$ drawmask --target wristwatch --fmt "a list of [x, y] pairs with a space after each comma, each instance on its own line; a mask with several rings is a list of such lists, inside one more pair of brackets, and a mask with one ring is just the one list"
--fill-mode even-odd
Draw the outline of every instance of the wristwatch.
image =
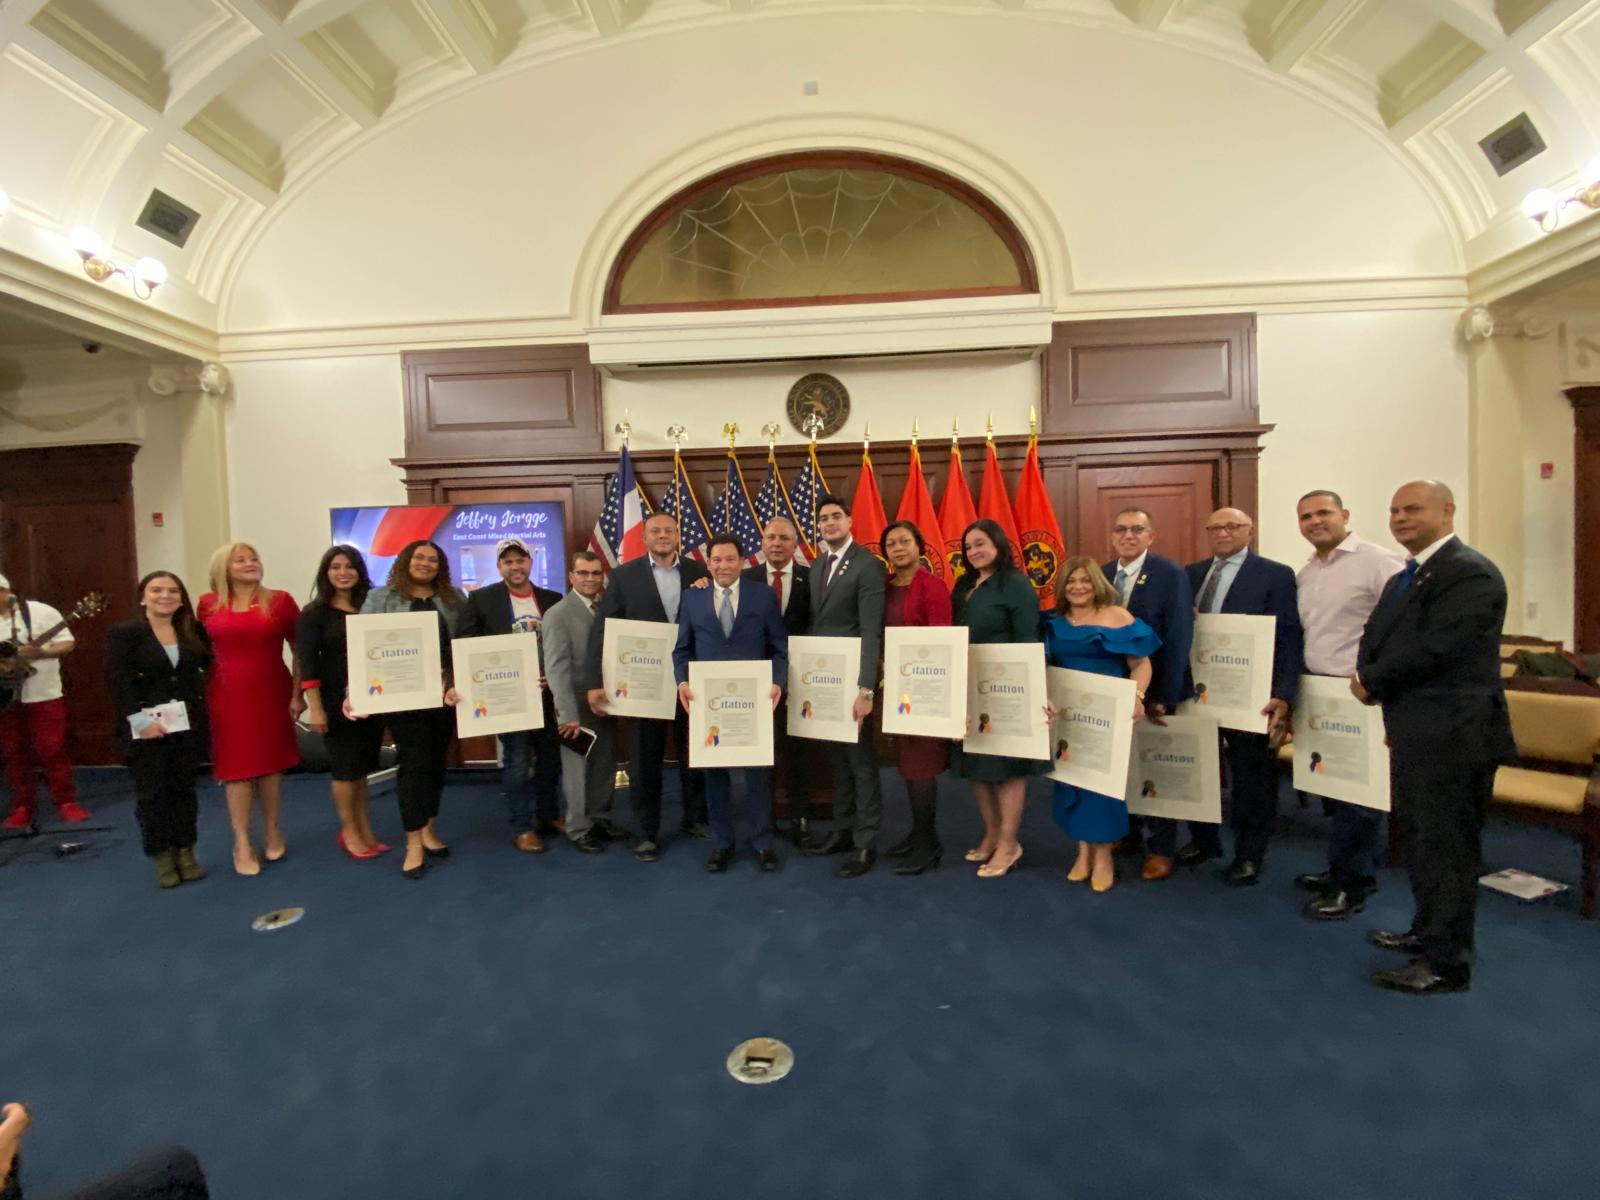
[[858, 697], [865, 699], [873, 699], [875, 696], [875, 689], [866, 687], [862, 687], [858, 689]]

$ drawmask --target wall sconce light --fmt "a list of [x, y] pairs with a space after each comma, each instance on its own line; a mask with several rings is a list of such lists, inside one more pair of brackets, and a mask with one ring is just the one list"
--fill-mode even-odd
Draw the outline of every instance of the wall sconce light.
[[128, 280], [134, 295], [141, 300], [148, 300], [156, 288], [166, 281], [168, 274], [167, 269], [161, 261], [152, 257], [140, 258], [131, 268], [104, 255], [104, 242], [95, 230], [86, 226], [79, 226], [73, 230], [68, 241], [82, 261], [85, 274], [97, 283], [103, 283], [114, 276], [121, 275]]
[[1523, 213], [1537, 224], [1543, 233], [1553, 232], [1560, 223], [1562, 211], [1567, 205], [1580, 204], [1590, 209], [1600, 209], [1600, 155], [1585, 167], [1580, 184], [1560, 194], [1546, 187], [1528, 192], [1521, 205]]

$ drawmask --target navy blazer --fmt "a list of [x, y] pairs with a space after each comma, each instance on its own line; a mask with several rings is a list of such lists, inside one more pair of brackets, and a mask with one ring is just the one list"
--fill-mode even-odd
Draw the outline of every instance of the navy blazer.
[[1436, 752], [1481, 763], [1506, 762], [1516, 754], [1499, 667], [1499, 644], [1508, 603], [1502, 573], [1483, 555], [1453, 537], [1421, 566], [1407, 589], [1399, 591], [1400, 575], [1391, 576], [1365, 628], [1358, 653], [1358, 677], [1374, 700], [1382, 704], [1386, 730], [1397, 753]]
[[[621, 564], [611, 572], [597, 609], [585, 658], [583, 677], [585, 691], [602, 688], [602, 664], [605, 625], [610, 616], [630, 620], [666, 622], [668, 618], [655, 585], [650, 556], [646, 556]], [[705, 565], [681, 554], [677, 566], [683, 596], [688, 597], [694, 582], [709, 575]]]
[[[1287, 565], [1261, 557], [1251, 549], [1240, 567], [1224, 599], [1220, 613], [1272, 616], [1276, 618], [1271, 695], [1292, 706], [1296, 702], [1300, 675], [1304, 674], [1303, 651], [1303, 633], [1297, 606], [1297, 583], [1294, 571]], [[1208, 558], [1189, 565], [1186, 569], [1190, 589], [1197, 597], [1214, 559]]]
[[768, 659], [772, 662], [772, 682], [780, 687], [786, 686], [788, 637], [776, 598], [770, 587], [762, 582], [741, 578], [737, 584], [737, 609], [731, 634], [724, 634], [715, 609], [717, 586], [685, 592], [679, 610], [679, 633], [673, 656], [677, 682], [687, 682], [690, 661], [742, 661]]
[[[782, 610], [782, 617], [785, 628], [791, 635], [808, 633], [811, 617], [809, 567], [793, 559], [788, 568], [792, 573], [789, 583], [789, 597], [787, 607]], [[746, 567], [741, 573], [742, 578], [770, 587], [766, 564]]]
[[[1190, 662], [1194, 623], [1194, 599], [1187, 575], [1177, 563], [1153, 552], [1147, 552], [1143, 568], [1132, 589], [1126, 606], [1133, 615], [1148, 624], [1161, 637], [1161, 646], [1151, 658], [1152, 678], [1148, 690], [1148, 698], [1162, 705], [1169, 714], [1194, 693]], [[1108, 580], [1114, 580], [1120, 564], [1114, 558], [1102, 568]]]

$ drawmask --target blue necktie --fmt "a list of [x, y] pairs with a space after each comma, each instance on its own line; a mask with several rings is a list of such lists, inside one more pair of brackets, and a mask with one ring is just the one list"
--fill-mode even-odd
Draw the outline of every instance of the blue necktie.
[[723, 588], [722, 601], [720, 616], [720, 625], [725, 636], [731, 636], [734, 624], [734, 613], [731, 593], [731, 589]]
[[1397, 596], [1403, 594], [1412, 584], [1419, 570], [1419, 563], [1414, 559], [1408, 559], [1404, 568], [1399, 574], [1395, 590]]
[[1128, 586], [1129, 575], [1125, 568], [1119, 567], [1113, 584], [1122, 604], [1126, 604], [1128, 599]]

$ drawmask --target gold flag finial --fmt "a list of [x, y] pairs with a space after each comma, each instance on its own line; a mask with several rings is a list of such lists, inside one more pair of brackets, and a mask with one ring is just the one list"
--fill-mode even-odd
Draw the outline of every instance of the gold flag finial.
[[953, 419], [951, 439], [953, 448], [958, 446], [959, 440], [959, 418]]
[[913, 449], [917, 444], [919, 432], [919, 420], [915, 417], [913, 421], [913, 426], [911, 434], [911, 442]]
[[986, 439], [993, 441], [993, 422], [992, 411], [987, 415], [986, 432]]
[[681, 443], [686, 433], [686, 428], [681, 424], [673, 424], [668, 427], [666, 432], [668, 437], [672, 439], [674, 446], [675, 453], [681, 449]]
[[734, 448], [736, 438], [741, 429], [737, 422], [726, 422], [721, 430], [727, 441], [730, 451]]
[[768, 422], [762, 426], [761, 431], [767, 438], [770, 452], [775, 448], [775, 442], [777, 437], [781, 432], [781, 426], [776, 422]]
[[1038, 429], [1038, 425], [1035, 407], [1030, 404], [1029, 415], [1029, 424], [1030, 436], [1037, 436]]
[[863, 438], [863, 451], [865, 455], [869, 451], [871, 437], [870, 426], [870, 421], [868, 421], [864, 427]]

